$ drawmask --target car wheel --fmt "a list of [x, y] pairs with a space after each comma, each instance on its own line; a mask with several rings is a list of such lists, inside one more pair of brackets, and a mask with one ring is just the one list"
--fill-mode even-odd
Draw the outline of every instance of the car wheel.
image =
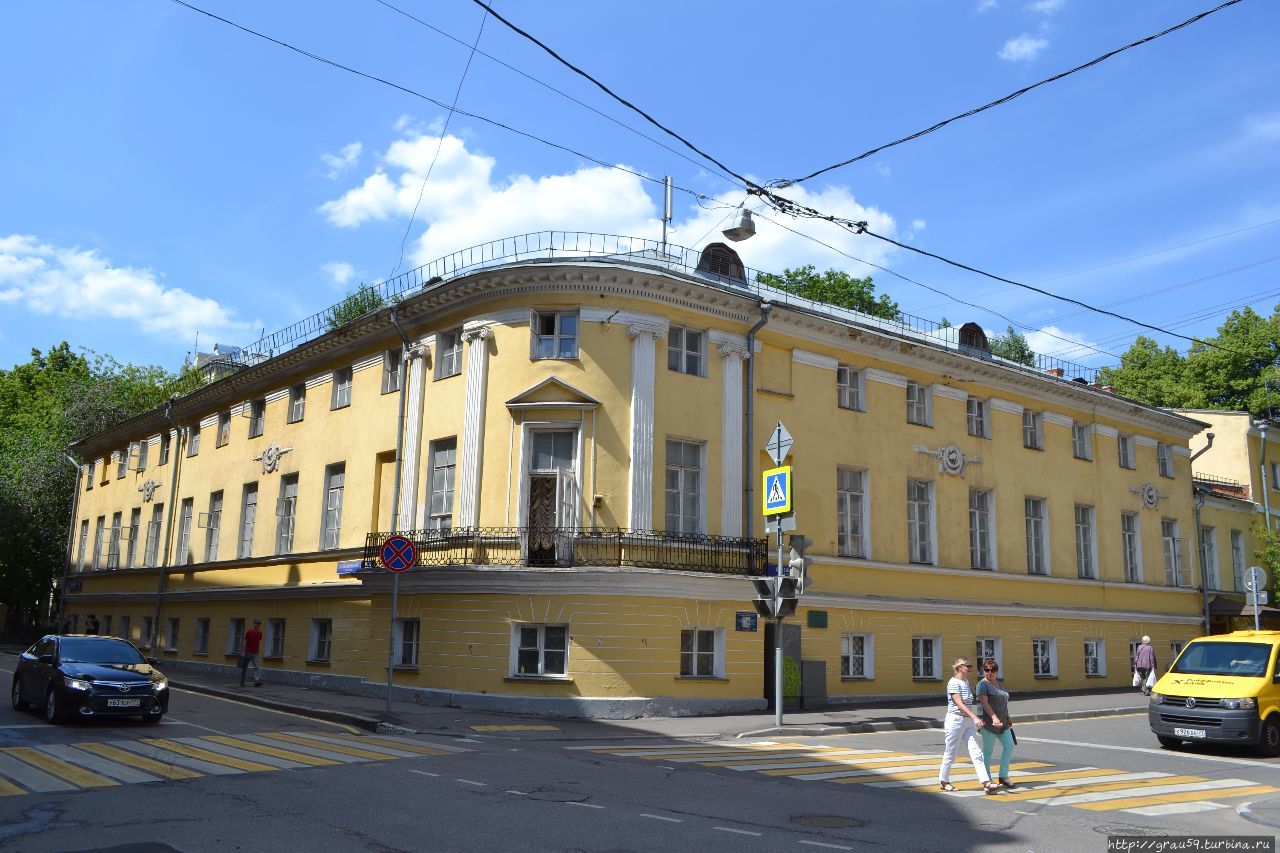
[[1272, 757], [1280, 756], [1280, 724], [1275, 713], [1264, 721], [1257, 750], [1261, 756]]
[[60, 721], [62, 717], [62, 712], [58, 705], [56, 692], [52, 686], [47, 690], [44, 712], [45, 719], [50, 723], [56, 723]]
[[28, 702], [22, 698], [21, 691], [21, 682], [16, 676], [13, 681], [12, 690], [12, 706], [15, 711], [26, 711], [30, 706]]
[[1177, 749], [1181, 747], [1183, 740], [1179, 738], [1170, 737], [1162, 735], [1156, 735], [1157, 739], [1161, 746], [1167, 749]]

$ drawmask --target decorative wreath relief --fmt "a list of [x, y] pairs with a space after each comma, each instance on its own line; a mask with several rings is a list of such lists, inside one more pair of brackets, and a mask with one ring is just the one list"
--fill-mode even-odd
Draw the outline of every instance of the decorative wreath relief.
[[967, 455], [957, 446], [953, 444], [948, 444], [936, 450], [930, 450], [926, 445], [916, 445], [912, 448], [917, 452], [935, 456], [938, 460], [939, 472], [954, 476], [963, 476], [966, 464], [977, 464], [981, 462], [981, 457]]
[[261, 461], [263, 474], [268, 474], [277, 470], [281, 457], [286, 453], [290, 452], [294, 448], [288, 447], [283, 448], [277, 444], [271, 444], [258, 456], [254, 457], [254, 461]]
[[1147, 483], [1138, 488], [1144, 507], [1150, 509], [1157, 509], [1161, 496], [1154, 484]]
[[151, 479], [147, 479], [138, 489], [142, 494], [144, 503], [151, 502], [154, 496], [156, 490], [161, 484]]

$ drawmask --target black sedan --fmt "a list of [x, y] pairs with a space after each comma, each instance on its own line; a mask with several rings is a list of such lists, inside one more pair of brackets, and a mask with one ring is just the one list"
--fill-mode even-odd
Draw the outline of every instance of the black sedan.
[[158, 723], [168, 708], [169, 694], [167, 678], [154, 667], [154, 659], [146, 658], [127, 640], [111, 637], [71, 635], [47, 635], [18, 657], [12, 687], [12, 704], [15, 710], [24, 710], [33, 705], [42, 707], [46, 720], [53, 723], [71, 715], [86, 719], [104, 716], [140, 716], [145, 723]]

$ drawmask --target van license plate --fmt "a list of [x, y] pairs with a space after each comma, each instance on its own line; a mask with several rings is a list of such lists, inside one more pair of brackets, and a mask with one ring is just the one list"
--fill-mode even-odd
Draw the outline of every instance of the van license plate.
[[141, 698], [122, 698], [120, 699], [107, 699], [106, 703], [108, 707], [140, 707], [141, 702]]
[[1191, 728], [1173, 728], [1173, 734], [1177, 737], [1192, 739], [1204, 739], [1207, 735], [1207, 730]]

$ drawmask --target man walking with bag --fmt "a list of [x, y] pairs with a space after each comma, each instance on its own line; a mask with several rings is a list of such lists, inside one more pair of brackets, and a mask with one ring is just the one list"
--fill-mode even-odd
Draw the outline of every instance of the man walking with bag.
[[1134, 667], [1139, 679], [1138, 684], [1143, 695], [1150, 695], [1151, 691], [1150, 675], [1157, 669], [1157, 663], [1150, 636], [1144, 635], [1136, 649], [1134, 661]]
[[245, 686], [245, 679], [249, 666], [252, 665], [254, 672], [254, 687], [262, 687], [261, 672], [259, 663], [260, 655], [260, 650], [263, 634], [260, 628], [261, 620], [255, 619], [252, 628], [244, 634], [243, 651], [240, 680], [240, 686]]

